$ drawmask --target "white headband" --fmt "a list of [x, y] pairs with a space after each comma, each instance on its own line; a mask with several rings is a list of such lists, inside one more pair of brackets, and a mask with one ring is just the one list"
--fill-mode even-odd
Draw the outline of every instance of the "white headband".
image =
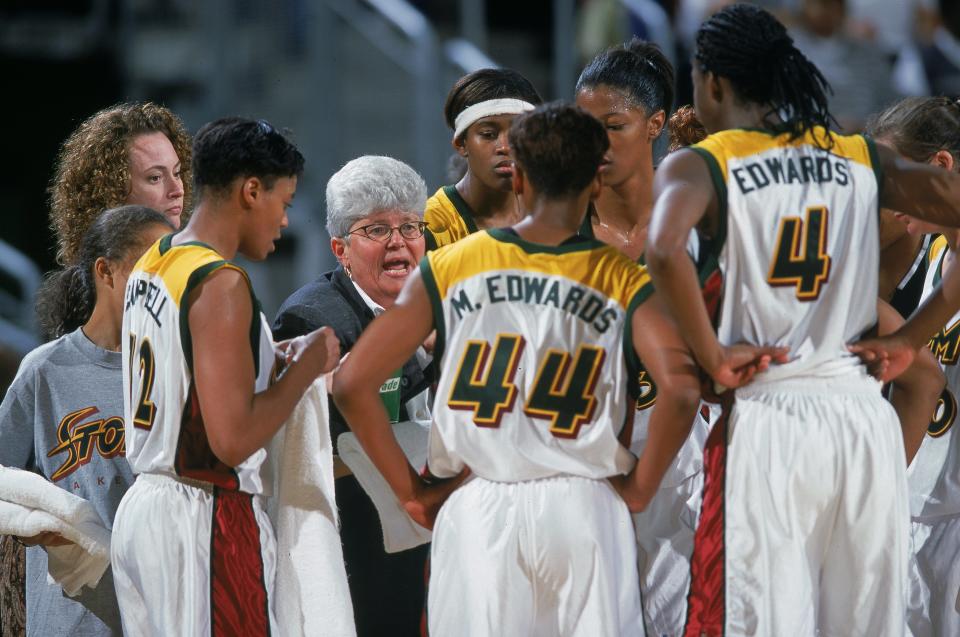
[[535, 106], [524, 100], [509, 98], [489, 100], [477, 103], [463, 110], [455, 119], [455, 125], [454, 140], [458, 139], [471, 125], [482, 118], [497, 115], [515, 115], [534, 110]]

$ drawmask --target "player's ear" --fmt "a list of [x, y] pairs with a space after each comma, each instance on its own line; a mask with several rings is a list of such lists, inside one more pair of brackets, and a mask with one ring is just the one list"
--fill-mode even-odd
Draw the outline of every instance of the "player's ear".
[[707, 72], [707, 86], [710, 96], [715, 102], [720, 103], [723, 101], [726, 91], [725, 81], [715, 74], [711, 72]]
[[589, 187], [590, 191], [590, 196], [591, 202], [600, 196], [603, 184], [602, 174], [598, 171], [596, 174]]
[[523, 185], [524, 173], [520, 166], [514, 161], [513, 167], [512, 186], [514, 193], [518, 196], [522, 195], [524, 191], [524, 183]]
[[460, 156], [465, 157], [467, 156], [467, 152], [465, 147], [465, 143], [466, 133], [462, 133], [459, 137], [456, 137], [451, 140], [451, 144], [453, 148]]
[[113, 288], [113, 267], [109, 260], [102, 256], [99, 256], [93, 264], [93, 272], [95, 280], [99, 281], [103, 284]]
[[666, 120], [666, 115], [664, 110], [659, 110], [649, 118], [647, 123], [648, 129], [648, 141], [652, 142], [653, 140], [657, 139], [663, 130]]
[[933, 165], [938, 166], [948, 171], [953, 171], [956, 166], [953, 156], [948, 150], [938, 150], [930, 160], [929, 163]]
[[248, 208], [254, 206], [260, 199], [263, 195], [263, 191], [265, 190], [263, 182], [256, 176], [243, 178], [241, 182], [239, 194], [241, 202], [244, 208]]

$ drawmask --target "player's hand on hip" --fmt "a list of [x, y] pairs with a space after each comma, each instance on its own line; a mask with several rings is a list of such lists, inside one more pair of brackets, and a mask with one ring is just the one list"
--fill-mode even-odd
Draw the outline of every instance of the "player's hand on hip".
[[403, 502], [404, 509], [416, 523], [425, 528], [432, 530], [438, 513], [448, 497], [471, 475], [468, 467], [455, 477], [436, 481], [430, 484], [423, 483], [413, 499]]
[[742, 343], [729, 346], [721, 346], [718, 357], [711, 368], [704, 369], [721, 389], [734, 389], [742, 386], [750, 382], [756, 374], [767, 370], [771, 363], [783, 363], [787, 362], [788, 349], [784, 347], [758, 346]]
[[286, 347], [285, 352], [288, 364], [296, 363], [308, 365], [316, 376], [332, 371], [338, 365], [340, 358], [340, 347], [338, 338], [330, 327], [322, 327], [303, 336], [292, 339]]
[[871, 375], [883, 382], [888, 382], [894, 379], [906, 370], [913, 362], [917, 353], [916, 349], [904, 339], [894, 334], [875, 338], [865, 339], [848, 346], [848, 350], [859, 357]]
[[608, 480], [614, 489], [623, 499], [631, 513], [640, 513], [648, 506], [656, 490], [643, 485], [638, 485], [633, 478], [633, 471], [631, 474], [626, 476], [622, 475], [610, 476]]

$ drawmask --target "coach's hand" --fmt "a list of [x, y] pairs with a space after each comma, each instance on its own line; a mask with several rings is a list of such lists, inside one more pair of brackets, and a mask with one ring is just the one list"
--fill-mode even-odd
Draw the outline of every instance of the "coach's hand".
[[869, 373], [879, 380], [885, 383], [894, 379], [906, 370], [913, 363], [918, 351], [902, 336], [890, 335], [862, 340], [848, 346], [848, 350], [859, 357], [866, 366]]
[[784, 347], [758, 346], [743, 344], [737, 344], [730, 346], [721, 346], [715, 356], [710, 360], [704, 361], [704, 369], [716, 383], [724, 389], [734, 389], [749, 383], [757, 373], [765, 371], [771, 363], [783, 363], [787, 362], [788, 349]]
[[440, 509], [446, 500], [470, 475], [470, 469], [464, 469], [460, 474], [453, 478], [441, 480], [430, 483], [422, 482], [413, 499], [403, 502], [404, 509], [416, 523], [425, 528], [432, 530]]

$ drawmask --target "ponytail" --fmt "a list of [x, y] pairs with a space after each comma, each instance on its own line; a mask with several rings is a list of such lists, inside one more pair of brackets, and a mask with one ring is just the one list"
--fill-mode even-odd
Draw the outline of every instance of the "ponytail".
[[93, 269], [98, 258], [102, 257], [110, 261], [119, 263], [128, 257], [134, 248], [143, 246], [142, 235], [147, 228], [153, 226], [162, 226], [172, 231], [173, 227], [162, 214], [144, 206], [128, 205], [106, 211], [98, 216], [82, 239], [77, 263], [48, 275], [38, 292], [35, 307], [44, 340], [52, 340], [77, 329], [89, 320], [97, 300]]

